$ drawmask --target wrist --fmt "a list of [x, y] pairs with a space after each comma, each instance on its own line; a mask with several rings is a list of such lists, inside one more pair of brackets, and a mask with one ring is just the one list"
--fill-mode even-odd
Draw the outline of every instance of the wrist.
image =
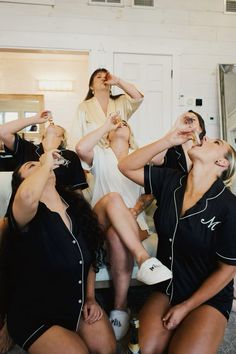
[[120, 84], [120, 80], [122, 80], [118, 77], [116, 77], [115, 80], [114, 85], [118, 86]]
[[132, 208], [132, 212], [135, 217], [137, 217], [142, 210], [141, 210], [137, 208]]
[[86, 301], [95, 301], [95, 296], [93, 295], [87, 295], [86, 297]]
[[190, 300], [192, 299], [190, 298], [188, 299], [181, 304], [184, 305], [188, 312], [189, 312], [195, 309], [197, 306], [195, 306], [194, 302]]
[[174, 146], [173, 139], [172, 140], [172, 135], [171, 133], [167, 133], [162, 139], [163, 139], [165, 149], [168, 149]]
[[40, 160], [41, 168], [47, 173], [51, 172], [52, 168], [51, 163], [47, 161], [43, 161], [41, 162]]
[[37, 118], [33, 116], [34, 117], [25, 118], [26, 122], [27, 122], [27, 126], [32, 126], [30, 125], [37, 124], [38, 123]]

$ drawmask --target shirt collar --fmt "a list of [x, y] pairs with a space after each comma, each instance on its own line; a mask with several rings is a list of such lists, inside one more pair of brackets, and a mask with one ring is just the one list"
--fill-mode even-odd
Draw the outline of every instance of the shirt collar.
[[[223, 181], [219, 178], [217, 178], [217, 179], [212, 185], [209, 189], [199, 200], [194, 206], [187, 210], [187, 212], [180, 218], [182, 219], [199, 213], [207, 209], [208, 201], [216, 198], [221, 195], [223, 191], [227, 188], [224, 184]], [[187, 181], [187, 175], [185, 175], [180, 178], [179, 185], [176, 189], [174, 193], [174, 195], [175, 205], [177, 209], [178, 215], [180, 215], [181, 210], [183, 201], [184, 193]]]

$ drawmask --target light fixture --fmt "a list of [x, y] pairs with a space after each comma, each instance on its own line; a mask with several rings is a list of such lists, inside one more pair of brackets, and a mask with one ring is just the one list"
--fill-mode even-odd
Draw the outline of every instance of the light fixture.
[[69, 80], [39, 80], [38, 82], [38, 86], [39, 90], [46, 91], [72, 91], [73, 89], [73, 81]]

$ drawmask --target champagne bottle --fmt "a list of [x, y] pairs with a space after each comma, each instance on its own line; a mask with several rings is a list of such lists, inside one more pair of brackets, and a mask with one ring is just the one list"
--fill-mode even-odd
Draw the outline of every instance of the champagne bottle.
[[139, 320], [135, 318], [132, 318], [130, 322], [131, 326], [130, 339], [130, 343], [129, 341], [128, 347], [127, 354], [141, 354], [140, 347], [139, 349], [138, 334], [139, 324]]

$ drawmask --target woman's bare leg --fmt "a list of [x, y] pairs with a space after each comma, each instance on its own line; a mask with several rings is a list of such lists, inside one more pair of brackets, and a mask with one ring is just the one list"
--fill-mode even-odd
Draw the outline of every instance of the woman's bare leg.
[[92, 324], [88, 324], [81, 319], [79, 327], [78, 333], [87, 345], [90, 354], [116, 354], [116, 341], [113, 330], [107, 315], [104, 312], [101, 319]]
[[227, 324], [227, 321], [223, 314], [211, 306], [207, 305], [202, 305], [196, 309], [191, 312], [182, 322], [177, 328], [173, 337], [171, 341], [168, 353], [171, 354], [216, 354], [219, 346], [224, 336], [225, 329]]
[[164, 328], [162, 319], [164, 315], [168, 310], [170, 308], [168, 296], [164, 294], [159, 292], [155, 292], [148, 300], [141, 310], [139, 316], [139, 343], [142, 354], [162, 354], [167, 346], [171, 336], [172, 336], [173, 332], [168, 330]]
[[90, 354], [84, 342], [76, 333], [59, 326], [53, 326], [44, 333], [32, 344], [28, 350], [29, 354], [66, 354], [64, 353], [71, 354]]
[[[114, 308], [120, 310], [127, 310], [127, 295], [130, 283], [131, 276], [134, 262], [133, 257], [130, 252], [121, 240], [119, 236], [112, 226], [107, 231], [106, 235], [107, 237], [108, 254], [109, 256], [110, 270], [113, 283], [114, 291]], [[147, 231], [143, 231], [139, 229], [139, 236], [141, 240], [145, 239], [148, 236]]]
[[120, 238], [125, 245], [131, 253], [135, 258], [139, 266], [146, 260], [150, 257], [140, 241], [138, 224], [125, 204], [123, 200], [119, 194], [114, 192], [108, 194], [98, 201], [96, 205], [94, 206], [94, 210], [98, 217], [100, 223], [107, 229], [112, 226], [119, 235]]
[[114, 308], [118, 310], [127, 310], [127, 295], [130, 283], [131, 275], [133, 267], [133, 257], [127, 248], [124, 244], [120, 239], [116, 231], [111, 227], [107, 230], [107, 241], [110, 269], [113, 284], [114, 292]]

